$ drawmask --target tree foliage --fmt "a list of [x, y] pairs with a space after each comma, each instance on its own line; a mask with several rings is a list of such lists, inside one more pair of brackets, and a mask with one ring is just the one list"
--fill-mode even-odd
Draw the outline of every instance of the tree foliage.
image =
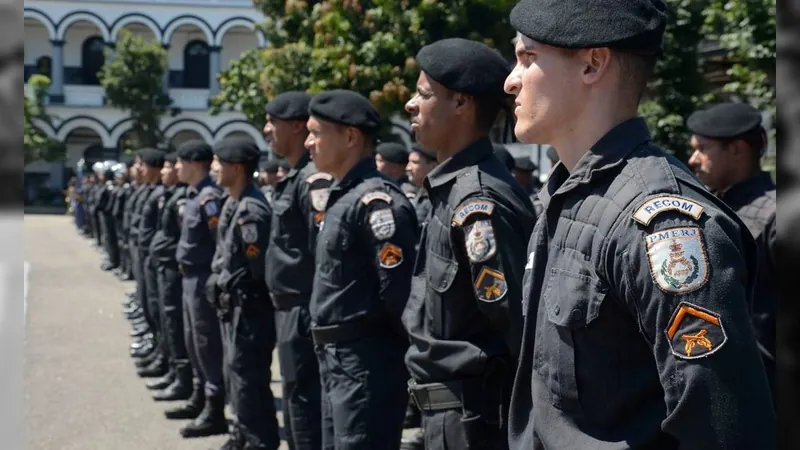
[[133, 122], [131, 133], [131, 141], [125, 144], [131, 148], [146, 147], [156, 148], [163, 142], [163, 136], [160, 125], [161, 119], [166, 113], [172, 111], [170, 107], [171, 101], [164, 91], [164, 75], [167, 69], [167, 54], [158, 41], [145, 39], [141, 36], [122, 30], [113, 51], [108, 51], [105, 64], [98, 75], [104, 90], [106, 102], [111, 106], [129, 112]]
[[413, 57], [422, 46], [446, 37], [463, 37], [480, 40], [510, 55], [514, 33], [508, 22], [508, 15], [516, 0], [307, 0], [254, 0], [255, 5], [267, 19], [262, 28], [269, 45], [267, 49], [250, 51], [219, 76], [221, 92], [214, 100], [212, 111], [239, 108], [255, 126], [263, 124], [264, 107], [268, 99], [285, 90], [306, 90], [313, 93], [328, 89], [341, 88], [355, 90], [370, 98], [385, 120], [401, 110], [411, 95], [418, 71]]
[[24, 160], [26, 164], [38, 160], [52, 161], [62, 158], [65, 148], [62, 144], [48, 136], [34, 125], [34, 121], [40, 121], [52, 127], [53, 117], [46, 111], [46, 101], [51, 81], [47, 76], [37, 74], [31, 76], [27, 83], [31, 91], [24, 95], [24, 130], [23, 134], [24, 150]]

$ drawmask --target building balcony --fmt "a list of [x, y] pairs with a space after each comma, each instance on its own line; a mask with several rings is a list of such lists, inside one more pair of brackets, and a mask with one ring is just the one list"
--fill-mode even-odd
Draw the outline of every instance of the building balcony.
[[[45, 103], [53, 106], [76, 107], [102, 107], [106, 106], [104, 96], [104, 92], [102, 86], [78, 85], [74, 85], [68, 84], [64, 86], [64, 94], [63, 103], [55, 104], [49, 101]], [[209, 109], [210, 89], [181, 88], [173, 88], [168, 91], [173, 102], [172, 106], [184, 110], [205, 110]], [[26, 95], [32, 95], [32, 91], [29, 85], [25, 83], [24, 88]]]
[[170, 88], [169, 93], [170, 97], [173, 101], [172, 106], [178, 108], [185, 110], [206, 110], [209, 108], [210, 90], [201, 88]]
[[104, 106], [104, 92], [103, 88], [99, 86], [81, 85], [64, 85], [64, 106], [91, 107], [100, 107]]

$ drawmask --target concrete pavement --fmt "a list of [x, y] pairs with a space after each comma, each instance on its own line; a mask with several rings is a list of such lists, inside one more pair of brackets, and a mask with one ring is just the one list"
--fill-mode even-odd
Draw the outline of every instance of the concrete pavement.
[[[188, 440], [182, 439], [177, 431], [184, 421], [167, 421], [162, 412], [173, 404], [153, 402], [141, 379], [137, 376], [128, 352], [130, 326], [121, 314], [121, 303], [134, 284], [120, 282], [114, 275], [99, 270], [100, 256], [88, 240], [78, 236], [69, 216], [45, 215], [27, 215], [25, 219], [25, 259], [30, 265], [25, 357], [25, 438], [27, 450], [188, 450], [219, 448], [225, 441], [225, 436]], [[273, 392], [280, 394], [280, 384], [273, 383]], [[276, 364], [274, 380], [279, 378]]]

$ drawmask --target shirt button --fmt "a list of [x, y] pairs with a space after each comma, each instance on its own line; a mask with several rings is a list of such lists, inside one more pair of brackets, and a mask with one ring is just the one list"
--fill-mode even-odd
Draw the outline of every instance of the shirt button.
[[574, 309], [571, 313], [572, 318], [576, 320], [578, 320], [582, 318], [583, 317], [583, 313], [582, 311], [578, 309]]
[[557, 317], [560, 313], [560, 308], [559, 306], [555, 306], [554, 310], [553, 311], [553, 312]]

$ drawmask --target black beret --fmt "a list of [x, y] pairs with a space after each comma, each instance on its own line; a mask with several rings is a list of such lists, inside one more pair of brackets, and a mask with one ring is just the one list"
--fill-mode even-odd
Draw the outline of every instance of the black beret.
[[521, 0], [512, 10], [510, 16], [511, 25], [522, 34], [536, 41], [556, 47], [574, 49], [608, 47], [626, 51], [656, 54], [661, 52], [664, 32], [666, 24], [666, 7], [663, 0]]
[[560, 158], [557, 152], [554, 147], [549, 147], [546, 152], [547, 157], [551, 160], [551, 161], [556, 162], [560, 161]]
[[756, 109], [749, 105], [742, 103], [721, 103], [704, 110], [697, 111], [690, 115], [687, 121], [687, 128], [694, 134], [711, 138], [734, 138], [761, 126], [762, 116]]
[[347, 90], [329, 90], [321, 93], [313, 97], [309, 105], [309, 114], [328, 121], [358, 128], [369, 135], [377, 131], [380, 125], [380, 115], [367, 98], [355, 92]]
[[515, 161], [515, 169], [525, 172], [531, 172], [536, 171], [537, 167], [529, 157], [519, 157], [514, 159]]
[[399, 164], [408, 164], [408, 152], [403, 144], [395, 142], [386, 142], [378, 145], [375, 151], [386, 161]]
[[163, 167], [164, 163], [164, 158], [165, 154], [163, 151], [152, 148], [143, 148], [138, 151], [137, 155], [145, 165], [152, 167]]
[[288, 91], [278, 95], [267, 104], [266, 109], [266, 113], [273, 117], [285, 120], [307, 120], [309, 115], [308, 109], [311, 98], [311, 96], [305, 92], [301, 91]]
[[513, 170], [515, 166], [515, 162], [514, 158], [511, 154], [506, 147], [500, 144], [493, 143], [494, 151], [496, 157], [506, 166], [509, 171]]
[[168, 162], [174, 165], [177, 161], [177, 154], [174, 152], [169, 153], [165, 154], [164, 158], [165, 162]]
[[435, 153], [428, 150], [415, 143], [416, 144], [412, 144], [412, 148], [411, 151], [413, 152], [417, 152], [424, 156], [428, 159], [432, 161], [433, 161], [437, 160], [437, 156]]
[[260, 149], [251, 139], [242, 137], [228, 137], [215, 144], [213, 149], [214, 153], [221, 161], [229, 163], [250, 164], [257, 164], [261, 154]]
[[420, 68], [428, 76], [450, 90], [472, 95], [505, 95], [504, 88], [504, 83], [510, 72], [510, 64], [495, 50], [480, 42], [459, 38], [447, 38], [425, 46], [417, 53], [416, 60]]
[[277, 173], [279, 165], [279, 164], [278, 160], [273, 158], [262, 163], [261, 165], [261, 169], [266, 172], [269, 173]]
[[178, 157], [182, 160], [196, 162], [209, 162], [213, 160], [213, 152], [210, 145], [209, 145], [204, 141], [197, 139], [192, 139], [180, 144], [176, 152]]

